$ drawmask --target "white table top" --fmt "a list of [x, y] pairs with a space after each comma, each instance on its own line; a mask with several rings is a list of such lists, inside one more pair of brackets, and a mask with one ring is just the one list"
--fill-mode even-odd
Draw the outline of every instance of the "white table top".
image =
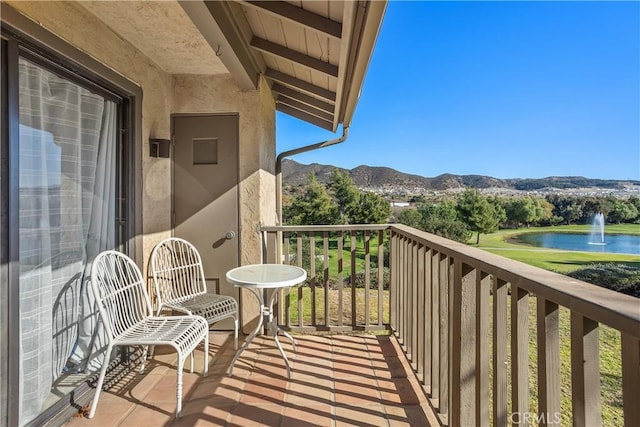
[[298, 284], [302, 282], [306, 279], [307, 275], [306, 271], [300, 267], [281, 264], [253, 264], [234, 268], [226, 273], [226, 277], [228, 282], [236, 286], [241, 286], [259, 288], [271, 288], [290, 287]]

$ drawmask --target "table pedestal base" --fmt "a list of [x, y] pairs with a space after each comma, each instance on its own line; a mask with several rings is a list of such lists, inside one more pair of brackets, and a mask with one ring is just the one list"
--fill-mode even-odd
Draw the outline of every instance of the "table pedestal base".
[[261, 330], [266, 321], [267, 327], [272, 335], [285, 364], [288, 378], [291, 379], [290, 367], [288, 359], [280, 342], [278, 336], [279, 331], [292, 342], [294, 353], [296, 350], [296, 345], [295, 341], [291, 335], [278, 326], [277, 321], [274, 321], [273, 308], [279, 289], [274, 289], [267, 305], [264, 304], [264, 294], [257, 289], [251, 288], [247, 288], [257, 297], [260, 304], [261, 314], [256, 328], [249, 336], [245, 342], [236, 353], [231, 363], [229, 370], [229, 376], [233, 376], [233, 369], [236, 361]]

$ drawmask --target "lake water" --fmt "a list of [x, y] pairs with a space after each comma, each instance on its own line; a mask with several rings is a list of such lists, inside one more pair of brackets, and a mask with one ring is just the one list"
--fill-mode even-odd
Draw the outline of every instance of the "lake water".
[[605, 234], [605, 245], [597, 245], [589, 244], [590, 234], [547, 233], [528, 233], [517, 236], [518, 240], [524, 243], [539, 247], [560, 249], [564, 250], [613, 253], [632, 254], [640, 255], [640, 236], [636, 235], [629, 235]]

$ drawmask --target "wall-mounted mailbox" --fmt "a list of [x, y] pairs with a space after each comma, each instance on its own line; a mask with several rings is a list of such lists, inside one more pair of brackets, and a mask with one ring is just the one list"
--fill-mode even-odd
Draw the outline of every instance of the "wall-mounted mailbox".
[[150, 150], [150, 157], [157, 158], [170, 158], [170, 139], [164, 139], [150, 138], [149, 142]]

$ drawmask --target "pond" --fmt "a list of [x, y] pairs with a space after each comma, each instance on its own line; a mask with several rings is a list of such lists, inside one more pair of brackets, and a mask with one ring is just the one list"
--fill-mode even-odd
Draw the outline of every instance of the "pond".
[[630, 254], [635, 254], [640, 255], [640, 235], [605, 234], [605, 244], [590, 244], [590, 234], [550, 233], [526, 233], [517, 236], [516, 240], [523, 243], [539, 247], [576, 251], [600, 252]]

